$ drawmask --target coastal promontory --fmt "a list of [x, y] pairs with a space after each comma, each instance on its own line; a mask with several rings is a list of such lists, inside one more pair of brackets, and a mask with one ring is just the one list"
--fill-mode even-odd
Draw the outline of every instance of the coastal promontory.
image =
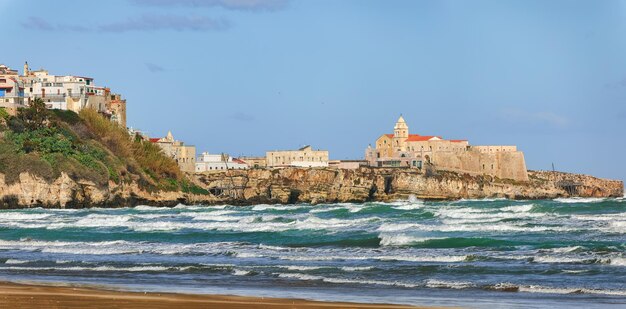
[[13, 116], [2, 114], [0, 141], [0, 208], [46, 207], [51, 208], [121, 207], [143, 204], [163, 206], [173, 206], [179, 204], [228, 204], [243, 205], [259, 203], [320, 203], [386, 201], [411, 198], [445, 200], [468, 198], [547, 199], [562, 197], [620, 197], [624, 195], [623, 182], [561, 172], [529, 171], [527, 181], [504, 179], [489, 175], [471, 175], [427, 166], [422, 170], [398, 167], [361, 167], [354, 169], [323, 167], [296, 167], [209, 171], [198, 173], [181, 173], [175, 160], [165, 155], [159, 147], [136, 136], [129, 135], [127, 130], [116, 125], [93, 110], [85, 109], [78, 114], [71, 111], [47, 110], [39, 102]]

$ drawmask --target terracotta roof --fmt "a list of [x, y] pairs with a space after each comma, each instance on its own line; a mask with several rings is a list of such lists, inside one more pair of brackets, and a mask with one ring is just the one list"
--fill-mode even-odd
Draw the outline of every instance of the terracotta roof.
[[153, 143], [159, 142], [158, 141], [162, 138], [150, 138], [149, 141]]
[[[425, 141], [432, 140], [430, 139], [437, 137], [435, 136], [427, 136], [413, 135], [414, 134], [410, 135], [409, 136], [406, 140], [407, 141]], [[439, 138], [441, 138], [440, 136]]]
[[450, 140], [450, 142], [457, 142], [455, 143], [462, 142], [467, 142], [467, 140]]
[[394, 137], [394, 134], [385, 134], [387, 137], [392, 138]]
[[246, 164], [246, 162], [244, 162], [244, 161], [237, 158], [233, 158], [232, 161], [236, 163], [242, 164]]

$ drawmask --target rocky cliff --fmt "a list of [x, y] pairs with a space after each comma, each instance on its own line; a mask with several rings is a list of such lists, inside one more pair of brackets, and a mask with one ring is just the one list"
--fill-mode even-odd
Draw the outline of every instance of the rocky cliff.
[[498, 197], [517, 199], [548, 199], [560, 197], [620, 197], [624, 195], [623, 181], [608, 180], [582, 175], [553, 172], [529, 171], [529, 182], [518, 182], [485, 176], [472, 176], [448, 172], [422, 174], [410, 169], [361, 168], [357, 170], [348, 170], [313, 168], [286, 168], [267, 170], [238, 170], [188, 175], [195, 184], [207, 190], [208, 194], [194, 194], [175, 191], [145, 191], [135, 183], [127, 184], [110, 182], [106, 185], [73, 179], [63, 172], [57, 180], [51, 182], [27, 173], [20, 174], [19, 181], [8, 183], [0, 173], [0, 207], [5, 208], [39, 207], [70, 208], [95, 207], [121, 207], [142, 204], [170, 206], [180, 203], [195, 204], [216, 204], [295, 203], [299, 202], [310, 203], [382, 201], [405, 199], [412, 195], [421, 199], [489, 198]]
[[270, 170], [242, 170], [194, 175], [195, 181], [215, 196], [225, 201], [243, 203], [267, 202], [288, 203], [303, 202], [310, 203], [383, 201], [405, 199], [412, 195], [421, 199], [491, 198], [498, 197], [517, 199], [546, 199], [577, 196], [584, 197], [621, 197], [624, 193], [623, 181], [606, 180], [589, 176], [555, 172], [545, 172], [529, 171], [529, 182], [519, 182], [487, 176], [473, 176], [442, 171], [426, 175], [411, 169], [360, 168], [356, 170], [286, 168]]

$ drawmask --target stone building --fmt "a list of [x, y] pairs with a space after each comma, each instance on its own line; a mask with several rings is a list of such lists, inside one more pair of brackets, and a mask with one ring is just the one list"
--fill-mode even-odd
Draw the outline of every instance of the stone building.
[[105, 88], [105, 104], [106, 110], [105, 112], [112, 121], [117, 123], [121, 126], [125, 128], [127, 127], [126, 114], [126, 100], [122, 98], [120, 94], [111, 93], [109, 88]]
[[497, 177], [524, 181], [528, 181], [528, 176], [523, 153], [517, 150], [517, 146], [471, 146], [467, 140], [446, 140], [439, 136], [426, 136], [409, 133], [409, 127], [401, 115], [394, 127], [394, 134], [382, 134], [376, 141], [374, 148], [370, 145], [365, 152], [365, 156], [370, 166], [383, 167], [408, 167], [422, 169], [427, 164], [437, 169], [477, 175], [489, 175]]
[[266, 157], [259, 157], [246, 156], [242, 157], [238, 158], [243, 161], [247, 164], [249, 168], [266, 168], [267, 164]]
[[166, 137], [160, 138], [150, 138], [150, 142], [154, 143], [160, 147], [166, 155], [172, 157], [180, 167], [181, 171], [186, 172], [195, 172], [196, 152], [195, 146], [190, 145], [186, 145], [181, 141], [175, 140], [170, 130]]
[[210, 154], [207, 152], [203, 152], [198, 158], [195, 164], [195, 172], [219, 171], [223, 170], [240, 169], [248, 169], [248, 165], [243, 161], [239, 159], [230, 157], [228, 154]]
[[23, 84], [19, 79], [19, 75], [17, 70], [13, 70], [4, 65], [0, 64], [0, 107], [6, 110], [11, 115], [15, 115], [18, 108], [25, 107], [24, 102], [24, 88]]
[[266, 153], [266, 157], [267, 167], [286, 167], [290, 166], [299, 167], [328, 167], [329, 155], [328, 151], [320, 150], [313, 150], [311, 146], [307, 145], [297, 150], [275, 151], [270, 151]]

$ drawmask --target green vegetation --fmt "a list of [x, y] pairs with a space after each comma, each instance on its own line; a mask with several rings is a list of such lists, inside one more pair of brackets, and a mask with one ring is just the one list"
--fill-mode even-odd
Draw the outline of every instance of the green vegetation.
[[28, 108], [20, 109], [16, 116], [10, 116], [4, 109], [0, 109], [0, 173], [4, 173], [7, 183], [18, 182], [20, 173], [28, 172], [52, 182], [64, 172], [74, 179], [88, 180], [105, 186], [109, 181], [119, 184], [127, 184], [135, 181], [143, 188], [149, 190], [178, 190], [198, 194], [209, 194], [206, 191], [190, 183], [180, 171], [174, 160], [164, 155], [159, 147], [137, 136], [133, 137], [129, 136], [125, 128], [121, 128], [104, 117], [94, 110], [84, 109], [78, 114], [71, 111], [47, 110], [43, 101], [35, 99]]

